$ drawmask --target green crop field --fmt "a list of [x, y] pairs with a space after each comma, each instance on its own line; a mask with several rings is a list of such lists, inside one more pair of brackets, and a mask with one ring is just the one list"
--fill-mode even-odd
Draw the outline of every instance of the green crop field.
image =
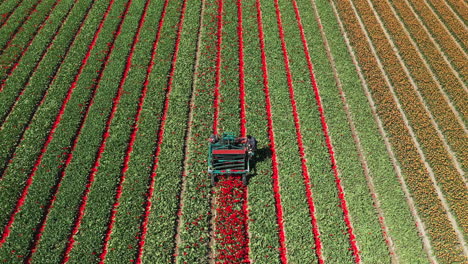
[[[31, 0], [0, 0], [0, 263], [10, 263], [424, 263], [468, 263], [468, 126], [468, 3], [458, 0]], [[239, 175], [219, 175], [213, 186], [208, 173], [208, 137], [226, 132], [253, 136], [259, 141], [244, 185]]]

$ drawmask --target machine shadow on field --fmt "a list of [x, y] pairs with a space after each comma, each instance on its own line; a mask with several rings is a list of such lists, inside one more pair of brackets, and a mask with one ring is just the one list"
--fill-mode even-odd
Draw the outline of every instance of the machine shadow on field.
[[250, 163], [250, 172], [247, 176], [247, 182], [249, 182], [251, 178], [255, 177], [257, 174], [257, 169], [256, 167], [257, 163], [260, 163], [266, 160], [271, 158], [272, 155], [271, 150], [269, 145], [266, 145], [265, 147], [259, 148], [255, 151], [255, 155], [251, 158]]

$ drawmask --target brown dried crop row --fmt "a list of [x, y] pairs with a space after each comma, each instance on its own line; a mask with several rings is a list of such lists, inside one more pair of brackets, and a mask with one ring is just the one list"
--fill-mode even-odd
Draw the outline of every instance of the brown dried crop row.
[[421, 50], [425, 58], [430, 65], [454, 104], [455, 108], [459, 111], [462, 116], [468, 116], [468, 104], [465, 91], [463, 89], [462, 84], [457, 79], [453, 72], [451, 71], [448, 63], [446, 63], [441, 53], [432, 41], [430, 37], [422, 28], [422, 27], [414, 15], [404, 2], [405, 1], [391, 1], [401, 19], [417, 44]]
[[464, 1], [458, 0], [446, 0], [446, 3], [450, 6], [451, 6], [455, 13], [456, 12], [458, 14], [465, 23], [465, 25], [467, 20], [468, 22], [468, 7]]
[[427, 5], [423, 1], [417, 0], [407, 0], [419, 15], [431, 32], [434, 37], [439, 43], [443, 48], [452, 61], [459, 72], [461, 76], [468, 77], [468, 67], [466, 67], [466, 56], [465, 51], [460, 48], [444, 28], [440, 21], [431, 11]]
[[468, 32], [466, 28], [465, 24], [456, 17], [451, 11], [445, 2], [446, 1], [434, 0], [426, 0], [428, 4], [432, 6], [432, 8], [441, 18], [447, 27], [464, 46], [466, 48], [468, 44]]
[[334, 0], [337, 6], [341, 17], [348, 33], [352, 45], [356, 52], [357, 57], [362, 70], [377, 106], [377, 111], [382, 120], [386, 130], [390, 136], [390, 141], [393, 146], [409, 188], [416, 202], [418, 211], [426, 225], [428, 233], [432, 240], [432, 244], [436, 255], [439, 260], [448, 262], [453, 261], [463, 261], [462, 252], [458, 246], [458, 239], [437, 196], [436, 192], [428, 176], [428, 172], [418, 154], [402, 118], [399, 113], [395, 102], [386, 84], [381, 72], [369, 46], [362, 40], [366, 38], [361, 30], [358, 22], [355, 17], [348, 1], [344, 1]]
[[[435, 118], [447, 142], [455, 153], [461, 163], [466, 165], [468, 159], [466, 150], [468, 146], [464, 129], [457, 121], [457, 118], [451, 110], [448, 104], [442, 99], [443, 95], [437, 87], [437, 83], [434, 80], [431, 74], [426, 67], [423, 67], [424, 62], [418, 54], [418, 50], [413, 45], [410, 39], [405, 33], [398, 20], [392, 13], [391, 7], [385, 1], [375, 1], [373, 4], [382, 19], [387, 30], [389, 31], [393, 41], [398, 46], [400, 54], [418, 86], [417, 88], [424, 98], [425, 102]], [[403, 98], [402, 101], [406, 99], [411, 101], [411, 98]], [[442, 141], [439, 145], [442, 146]]]
[[[423, 104], [417, 99], [417, 95], [399, 62], [388, 40], [384, 37], [384, 33], [366, 0], [356, 0], [355, 4], [362, 18], [382, 60], [388, 75], [402, 104], [404, 110], [424, 151], [426, 158], [433, 170], [434, 174], [464, 233], [468, 235], [468, 214], [466, 214], [466, 208], [468, 208], [468, 192], [461, 176], [451, 162], [449, 154], [443, 147], [443, 143], [437, 135], [436, 129], [432, 126], [429, 116], [425, 113]], [[431, 100], [437, 100], [433, 103], [440, 103], [440, 98], [435, 97]], [[456, 127], [449, 125], [446, 129], [454, 129], [456, 132]], [[461, 133], [462, 139], [466, 139], [465, 134]], [[416, 63], [413, 67], [421, 69]], [[422, 76], [424, 72], [415, 72]], [[426, 89], [430, 91], [431, 87], [424, 87]], [[424, 82], [424, 78], [420, 80]]]

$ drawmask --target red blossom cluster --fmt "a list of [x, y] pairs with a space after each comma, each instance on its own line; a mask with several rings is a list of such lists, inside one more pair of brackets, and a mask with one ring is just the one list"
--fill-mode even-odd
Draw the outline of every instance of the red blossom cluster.
[[215, 237], [217, 250], [216, 263], [250, 263], [248, 251], [247, 216], [244, 210], [244, 203], [246, 199], [246, 188], [238, 177], [231, 176], [220, 177], [215, 193], [216, 200], [215, 204], [216, 208], [215, 225]]

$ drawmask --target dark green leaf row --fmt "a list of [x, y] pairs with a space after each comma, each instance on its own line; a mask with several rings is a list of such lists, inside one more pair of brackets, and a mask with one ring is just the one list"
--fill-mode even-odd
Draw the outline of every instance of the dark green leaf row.
[[[65, 0], [58, 4], [55, 10], [50, 17], [51, 23], [47, 23], [37, 36], [23, 57], [18, 67], [6, 81], [4, 89], [0, 94], [0, 117], [7, 120], [2, 125], [0, 132], [0, 140], [3, 146], [0, 150], [0, 163], [2, 167], [9, 159], [17, 146], [20, 139], [25, 129], [33, 116], [42, 97], [47, 90], [62, 62], [71, 42], [76, 34], [79, 25], [80, 17], [76, 17], [75, 12], [69, 10], [75, 6], [73, 0]], [[38, 147], [33, 154], [40, 150]], [[48, 50], [47, 49], [50, 43], [52, 43]]]
[[[30, 126], [24, 133], [24, 139], [20, 143], [11, 162], [6, 170], [0, 185], [0, 226], [5, 226], [8, 218], [23, 188], [35, 161], [39, 155], [55, 117], [60, 107], [67, 90], [68, 86], [54, 85], [58, 82], [55, 82], [48, 91], [50, 95], [35, 116]], [[36, 105], [31, 98], [33, 98], [35, 93], [42, 92], [48, 88], [56, 74], [60, 65], [56, 58], [65, 55], [78, 29], [81, 19], [85, 16], [86, 8], [74, 9], [68, 20], [64, 22], [63, 30], [43, 61], [37, 72], [33, 77], [30, 84], [26, 89], [24, 96], [24, 100], [20, 101], [8, 122], [2, 131], [2, 142], [11, 143], [5, 139], [15, 138], [10, 133], [9, 128], [14, 128], [20, 125]], [[72, 76], [70, 76], [68, 83], [72, 82]]]
[[[42, 238], [38, 246], [37, 252], [33, 256], [33, 262], [40, 262], [49, 261], [53, 263], [59, 263], [62, 257], [83, 192], [86, 187], [88, 172], [92, 166], [101, 137], [105, 118], [110, 109], [110, 102], [116, 89], [106, 89], [99, 86], [95, 88], [96, 82], [104, 64], [104, 60], [109, 49], [109, 45], [112, 44], [117, 26], [121, 20], [121, 16], [125, 7], [125, 0], [114, 3], [104, 24], [91, 56], [78, 81], [75, 93], [71, 98], [74, 103], [70, 102], [67, 111], [72, 111], [64, 113], [64, 119], [76, 111], [80, 112], [80, 117], [84, 118], [83, 114], [86, 106], [89, 102], [92, 91], [98, 89], [85, 124], [81, 132], [76, 150], [72, 153], [73, 157], [72, 161], [66, 169], [64, 178], [58, 190], [57, 198], [50, 212]], [[97, 29], [95, 24], [101, 21], [103, 14], [109, 3], [104, 1], [95, 4], [96, 8], [92, 10], [88, 20], [93, 30]], [[64, 122], [56, 131], [63, 131], [57, 134], [57, 138], [61, 134], [69, 136], [64, 142], [71, 144], [69, 132], [65, 133], [71, 128], [73, 134], [77, 132], [79, 122], [75, 122], [68, 128]], [[87, 38], [92, 39], [93, 31]], [[110, 78], [106, 73], [105, 78]]]
[[[143, 263], [167, 263], [171, 261], [175, 242], [176, 219], [180, 196], [182, 171], [182, 163], [184, 159], [184, 143], [188, 121], [188, 115], [193, 84], [193, 76], [195, 69], [195, 57], [200, 26], [200, 18], [202, 1], [187, 1], [183, 30], [181, 36], [179, 51], [174, 77], [164, 135], [164, 139], [161, 149], [158, 168], [156, 175], [155, 188], [144, 251]], [[198, 195], [205, 195], [210, 191], [205, 188], [204, 192], [200, 191]]]
[[[145, 202], [148, 198], [147, 196], [157, 140], [158, 131], [160, 126], [167, 85], [167, 76], [171, 68], [170, 63], [173, 56], [177, 25], [179, 21], [182, 1], [169, 1], [161, 31], [161, 35], [156, 52], [155, 63], [150, 78], [149, 89], [143, 105], [140, 121], [137, 125], [139, 128], [129, 162], [129, 166], [123, 186], [121, 200], [116, 217], [116, 221], [109, 245], [109, 251], [107, 261], [111, 263], [122, 261], [128, 262], [135, 259], [139, 250], [139, 240], [141, 236], [141, 227], [144, 217]], [[153, 221], [159, 221], [155, 224], [158, 231], [146, 233], [145, 249], [152, 253], [157, 252], [155, 260], [162, 262], [169, 262], [172, 254], [174, 231], [174, 219], [176, 215], [178, 200], [174, 192], [179, 182], [179, 178], [175, 176], [180, 172], [181, 156], [178, 161], [167, 162], [159, 161], [159, 166], [166, 166], [172, 169], [173, 173], [166, 178], [158, 173], [156, 179], [158, 189], [154, 191], [153, 206], [151, 210], [158, 215]], [[135, 61], [144, 62], [145, 67], [140, 70], [134, 67], [131, 71], [139, 71], [144, 79], [132, 81], [133, 83], [143, 84], [151, 52], [151, 47], [156, 38], [156, 34], [163, 9], [164, 1], [152, 2], [147, 14], [158, 14], [153, 17], [148, 17], [143, 28], [141, 42], [147, 42], [150, 46], [137, 48], [134, 59]], [[166, 158], [174, 158], [171, 153], [175, 151], [177, 145], [169, 144], [170, 152]], [[178, 121], [178, 125], [173, 125], [180, 133], [184, 134], [184, 128], [180, 126], [183, 122]], [[166, 138], [171, 142], [171, 134], [165, 133], [163, 143], [167, 143]], [[175, 106], [182, 109], [188, 105], [187, 104]], [[173, 102], [173, 92], [168, 101]], [[168, 117], [167, 122], [173, 123], [172, 118]], [[190, 93], [186, 91], [183, 95], [187, 97]], [[155, 235], [159, 242], [153, 241]], [[181, 118], [187, 112], [182, 111]], [[183, 142], [183, 137], [177, 141]], [[180, 145], [180, 152], [182, 152], [182, 145]], [[153, 264], [158, 261], [149, 261]], [[163, 215], [160, 220], [159, 214]]]
[[[62, 170], [63, 162], [71, 148], [70, 144], [75, 134], [81, 119], [83, 107], [89, 101], [90, 89], [84, 89], [78, 86], [74, 91], [55, 134], [44, 155], [41, 163], [36, 172], [25, 203], [15, 219], [10, 237], [0, 250], [0, 256], [5, 256], [7, 259], [16, 255], [23, 256], [27, 255], [33, 240], [39, 224], [45, 213], [45, 208], [52, 196], [53, 186], [57, 183], [59, 174]], [[70, 55], [65, 58], [63, 65], [50, 89], [49, 99], [60, 102], [63, 99], [69, 88], [77, 70], [85, 55], [105, 9], [107, 5], [104, 1], [98, 2], [92, 5], [92, 1], [83, 2], [77, 8], [81, 13], [76, 15], [76, 19], [82, 18], [85, 13], [89, 11], [86, 24], [81, 31], [76, 37], [71, 49]], [[25, 138], [25, 142], [35, 140], [37, 141], [37, 134], [26, 133]], [[38, 119], [43, 117], [44, 109], [40, 108], [38, 112]], [[55, 116], [47, 116], [49, 122], [54, 122]], [[10, 202], [13, 206], [16, 200], [11, 199]], [[34, 128], [36, 123], [33, 123], [31, 128]], [[59, 106], [54, 110], [58, 111]], [[15, 254], [10, 254], [14, 250]]]
[[0, 53], [0, 81], [7, 77], [6, 75], [8, 71], [14, 64], [23, 50], [31, 40], [31, 38], [34, 38], [36, 33], [39, 29], [40, 25], [46, 20], [49, 14], [53, 11], [52, 6], [56, 5], [60, 2], [49, 0], [40, 3], [36, 8], [37, 11], [31, 14], [31, 17], [21, 26], [21, 30], [19, 30], [12, 40], [12, 36], [11, 35], [3, 45], [7, 45], [7, 42], [11, 40], [11, 41]]
[[219, 119], [219, 132], [233, 132], [238, 134], [240, 130], [240, 123], [239, 86], [239, 40], [237, 32], [237, 25], [238, 25], [236, 0], [223, 0], [223, 25], [221, 53], [221, 67], [220, 71], [221, 77], [220, 90]]
[[[284, 213], [288, 254], [289, 260], [294, 263], [304, 263], [317, 258], [314, 248], [315, 244], [312, 232], [311, 219], [304, 189], [311, 186], [304, 186], [294, 123], [283, 56], [275, 12], [274, 3], [263, 3], [264, 17], [264, 25], [276, 25], [265, 27], [266, 52], [270, 75], [270, 81], [273, 116], [279, 165], [281, 192]], [[290, 38], [296, 38], [297, 46], [291, 47], [291, 43], [287, 43], [287, 48], [295, 95], [306, 156], [312, 189], [312, 196], [316, 209], [316, 215], [323, 245], [324, 258], [334, 262], [346, 262], [351, 260], [351, 254], [348, 250], [349, 243], [343, 219], [343, 213], [338, 206], [337, 192], [327, 150], [325, 146], [319, 115], [314, 99], [309, 80], [307, 65], [300, 64], [304, 56], [298, 33], [294, 34], [291, 29], [298, 31], [294, 13], [290, 14], [285, 4], [281, 1], [279, 5], [286, 41]]]
[[10, 14], [15, 11], [15, 10], [19, 5], [22, 0], [0, 0], [0, 10], [3, 10], [1, 11], [0, 20], [0, 25], [3, 25], [4, 22], [7, 21], [8, 17], [13, 14]]
[[[330, 48], [348, 105], [356, 128], [356, 132], [360, 139], [366, 161], [378, 195], [381, 207], [384, 213], [385, 221], [389, 229], [389, 235], [393, 240], [398, 258], [403, 263], [424, 263], [428, 261], [422, 246], [422, 242], [414, 225], [414, 221], [397, 177], [393, 168], [383, 140], [380, 135], [368, 102], [364, 94], [354, 65], [348, 52], [332, 9], [328, 1], [317, 0], [316, 5]], [[333, 120], [328, 119], [330, 131], [336, 142], [339, 138]], [[301, 10], [307, 10], [309, 2], [300, 0], [298, 4]], [[326, 104], [326, 93], [329, 89], [322, 89], [322, 95]], [[311, 34], [307, 24], [304, 31], [308, 36], [317, 34]], [[342, 157], [341, 152], [337, 151], [338, 162]], [[301, 12], [305, 19], [309, 12]], [[367, 259], [365, 252], [363, 252], [363, 261]], [[343, 178], [346, 187], [347, 178]], [[311, 21], [316, 18], [311, 18], [306, 21]], [[347, 131], [343, 129], [338, 131]]]
[[12, 34], [20, 27], [22, 27], [22, 24], [27, 17], [32, 8], [37, 5], [40, 0], [24, 0], [16, 9], [15, 11], [6, 22], [0, 29], [0, 47], [3, 47], [7, 42]]
[[201, 38], [199, 49], [199, 63], [196, 69], [195, 74], [194, 100], [191, 106], [192, 110], [193, 119], [191, 123], [191, 136], [188, 140], [187, 145], [188, 149], [187, 166], [185, 170], [186, 191], [181, 194], [182, 204], [181, 226], [179, 235], [181, 242], [178, 246], [179, 254], [176, 258], [176, 263], [207, 263], [209, 251], [211, 209], [210, 211], [211, 199], [211, 192], [210, 183], [207, 173], [207, 138], [212, 132], [214, 110], [213, 105], [214, 98], [217, 32], [217, 21], [218, 1], [206, 1], [200, 34]]
[[[104, 76], [99, 85], [100, 91], [117, 91], [113, 93], [106, 93], [107, 98], [113, 98], [111, 113], [105, 115], [106, 127], [98, 148], [98, 160], [91, 170], [95, 170], [94, 182], [91, 184], [87, 202], [79, 231], [74, 237], [75, 243], [70, 253], [70, 263], [82, 263], [84, 258], [96, 262], [103, 249], [103, 242], [110, 220], [110, 215], [115, 199], [116, 188], [120, 177], [124, 156], [131, 131], [139, 97], [141, 93], [141, 85], [135, 85], [144, 81], [144, 75], [131, 71], [126, 75], [127, 62], [128, 58], [133, 62], [133, 57], [132, 49], [146, 1], [133, 1], [128, 3], [129, 7], [125, 15], [124, 21], [115, 42], [115, 48], [110, 57], [110, 62], [104, 70]], [[86, 122], [93, 122], [100, 119], [90, 117]], [[96, 131], [83, 130], [83, 134], [88, 133], [95, 133]], [[75, 172], [70, 172], [69, 176], [76, 176]], [[104, 141], [106, 133], [109, 133], [108, 139]], [[125, 83], [121, 83], [122, 78], [126, 78]], [[105, 146], [101, 152], [101, 143]], [[151, 46], [151, 42], [147, 42], [146, 45]], [[81, 162], [77, 158], [74, 162]], [[106, 125], [110, 122], [110, 126]]]
[[247, 133], [253, 136], [257, 139], [258, 143], [257, 151], [251, 164], [254, 165], [248, 185], [248, 205], [250, 222], [248, 222], [250, 237], [250, 257], [253, 263], [277, 263], [279, 260], [278, 256], [279, 240], [272, 180], [272, 168], [270, 144], [270, 140], [268, 134], [268, 125], [265, 104], [265, 99], [263, 79], [260, 44], [257, 19], [256, 0], [248, 0], [242, 2], [243, 14], [243, 26], [245, 74], [246, 104], [246, 122]]
[[[349, 207], [354, 232], [357, 238], [360, 255], [364, 261], [377, 262], [388, 258], [388, 251], [373, 203], [355, 145], [333, 74], [333, 71], [327, 57], [316, 20], [313, 16], [313, 12], [310, 1], [299, 1], [304, 4], [299, 9], [308, 45], [315, 76], [325, 112], [325, 116], [337, 161], [337, 165], [340, 173], [339, 177], [342, 179], [346, 202]], [[298, 27], [291, 27], [290, 36], [286, 28], [287, 43], [291, 46], [291, 57], [294, 53], [298, 59], [293, 61], [292, 67], [297, 64], [297, 69], [307, 69], [307, 63], [304, 53], [300, 51], [302, 45], [300, 37]], [[312, 88], [309, 80], [303, 90], [298, 91], [298, 98], [304, 97], [313, 100]], [[285, 17], [294, 17], [293, 4], [284, 9]], [[304, 110], [303, 115], [307, 116], [307, 105], [298, 100], [299, 111]], [[312, 152], [317, 148], [311, 144], [308, 151]], [[302, 75], [307, 76], [309, 71], [305, 70]], [[305, 122], [304, 129], [312, 122]], [[324, 254], [328, 247], [324, 243]], [[310, 89], [307, 97], [307, 86]], [[312, 135], [304, 137], [311, 139]], [[299, 92], [304, 92], [301, 97]], [[314, 103], [313, 108], [318, 108]], [[318, 226], [323, 226], [320, 221]], [[307, 140], [310, 144], [313, 140]], [[324, 167], [326, 163], [322, 163]]]

